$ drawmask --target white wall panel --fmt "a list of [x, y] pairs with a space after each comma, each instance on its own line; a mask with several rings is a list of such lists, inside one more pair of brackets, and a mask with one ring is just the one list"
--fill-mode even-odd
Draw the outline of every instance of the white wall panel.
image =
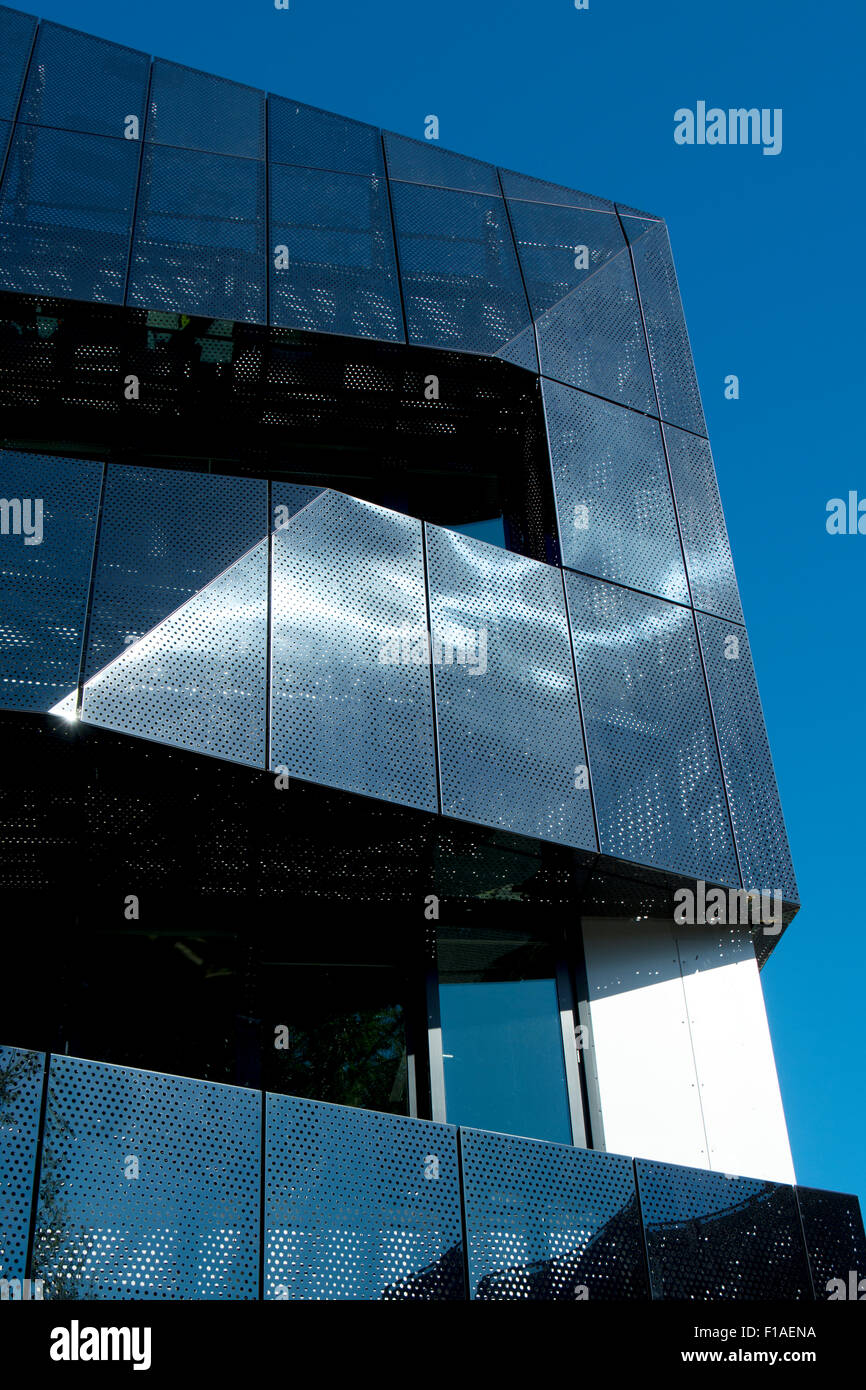
[[713, 933], [699, 928], [678, 930], [677, 937], [693, 1049], [712, 1169], [789, 1183], [796, 1181], [761, 985], [752, 942], [747, 933], [732, 931]]
[[702, 1167], [709, 1166], [695, 1067], [691, 1050], [687, 1012], [676, 945], [668, 924], [587, 918], [583, 926], [592, 1029], [607, 1151]]
[[759, 975], [751, 941], [745, 933], [699, 928], [674, 930], [672, 922], [588, 918], [583, 923], [591, 1018], [606, 1148], [613, 1152], [784, 1182], [794, 1182], [793, 1166]]

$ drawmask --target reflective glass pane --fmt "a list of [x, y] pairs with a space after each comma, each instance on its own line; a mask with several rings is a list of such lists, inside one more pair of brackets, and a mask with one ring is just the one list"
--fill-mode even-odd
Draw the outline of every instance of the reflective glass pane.
[[571, 1143], [571, 1132], [554, 968], [549, 947], [524, 935], [466, 929], [439, 932], [439, 993], [448, 1122], [539, 1139]]

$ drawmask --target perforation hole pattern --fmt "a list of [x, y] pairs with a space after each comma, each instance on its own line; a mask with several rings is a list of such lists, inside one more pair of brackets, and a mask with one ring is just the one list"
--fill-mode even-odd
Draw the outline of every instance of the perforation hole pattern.
[[0, 450], [0, 496], [8, 501], [16, 500], [22, 504], [22, 526], [26, 521], [36, 539], [38, 517], [37, 502], [42, 500], [41, 543], [28, 545], [24, 534], [13, 534], [15, 511], [9, 513], [9, 534], [0, 535], [3, 563], [0, 575], [0, 703], [7, 708], [46, 711], [77, 686], [102, 472], [101, 463]]
[[[402, 660], [400, 630], [427, 631], [420, 522], [338, 493], [324, 492], [273, 536], [272, 641], [272, 766], [286, 766], [292, 775], [429, 810], [436, 810], [432, 704], [429, 666]], [[279, 484], [271, 490], [275, 508], [283, 500]]]
[[0, 289], [110, 303], [122, 303], [138, 163], [137, 142], [18, 124], [13, 135], [0, 200]]
[[657, 410], [643, 326], [628, 251], [624, 248], [536, 320], [541, 374], [651, 414]]
[[261, 1152], [261, 1094], [239, 1088], [54, 1055], [51, 1059], [34, 1253], [34, 1276], [46, 1280], [45, 1298], [66, 1300], [255, 1299], [258, 1295]]
[[7, 119], [14, 118], [38, 20], [28, 15], [4, 6], [0, 8], [0, 117]]
[[144, 150], [127, 304], [256, 323], [265, 322], [265, 221], [264, 166], [262, 162], [191, 150], [149, 146]]
[[636, 1164], [653, 1299], [731, 1300], [811, 1299], [812, 1292], [793, 1190], [790, 1186], [638, 1159]]
[[270, 181], [272, 250], [284, 248], [270, 273], [271, 322], [316, 331], [400, 341], [404, 339], [388, 195], [384, 179], [275, 166]]
[[709, 442], [685, 431], [667, 425], [663, 426], [693, 601], [696, 607], [741, 623], [743, 616], [713, 460]]
[[550, 381], [543, 381], [543, 392], [556, 494], [563, 562], [569, 567], [653, 593], [670, 600], [687, 603], [689, 596], [659, 424], [650, 418]]
[[427, 526], [431, 627], [435, 639], [434, 672], [443, 812], [453, 816], [583, 848], [596, 849], [589, 780], [577, 772], [586, 762], [560, 576], [557, 570], [446, 529]]
[[268, 95], [268, 116], [269, 126], [268, 153], [271, 163], [303, 166], [340, 172], [374, 175], [385, 174], [380, 133], [378, 128], [281, 97]]
[[745, 887], [769, 891], [781, 890], [786, 901], [796, 903], [799, 897], [746, 629], [699, 613], [697, 619], [733, 823]]
[[19, 120], [74, 131], [124, 138], [126, 117], [137, 116], [140, 134], [143, 128], [150, 61], [148, 55], [50, 22], [42, 22], [19, 113]]
[[662, 223], [649, 224], [638, 240], [632, 240], [632, 253], [645, 322], [650, 355], [662, 420], [705, 436], [707, 431], [666, 226]]
[[[614, 215], [589, 210], [509, 200], [508, 207], [524, 278], [533, 314], [537, 316], [550, 309], [573, 291], [604, 264], [625, 249], [625, 242], [618, 219]], [[584, 247], [586, 254], [577, 254]]]
[[647, 1298], [641, 1231], [631, 1159], [618, 1156], [462, 1128], [460, 1134], [471, 1299], [484, 1301], [523, 1300], [561, 1301]]
[[4, 1180], [0, 1186], [0, 1278], [22, 1279], [28, 1276], [25, 1266], [32, 1205], [34, 1194], [34, 1176], [45, 1058], [43, 1053], [7, 1046], [0, 1046], [0, 1160]]
[[82, 718], [89, 723], [222, 758], [263, 767], [265, 762], [268, 543], [264, 540], [84, 685]]
[[402, 282], [410, 342], [477, 353], [496, 353], [530, 326], [530, 316], [520, 276], [503, 199], [394, 182], [392, 190]]
[[449, 1126], [282, 1096], [267, 1096], [267, 1153], [265, 1175], [265, 1299], [462, 1300], [464, 1288], [456, 1129]]
[[568, 572], [566, 585], [602, 853], [726, 885], [741, 886], [691, 610]]
[[799, 1207], [816, 1299], [820, 1301], [829, 1300], [832, 1293], [839, 1297], [839, 1286], [833, 1287], [831, 1281], [842, 1280], [847, 1298], [851, 1296], [850, 1272], [855, 1271], [858, 1301], [864, 1298], [858, 1284], [866, 1275], [866, 1240], [858, 1198], [854, 1195], [797, 1186], [795, 1191]]
[[489, 164], [443, 148], [430, 141], [415, 140], [401, 135], [385, 132], [384, 140], [389, 176], [393, 180], [464, 191], [498, 195], [500, 191], [496, 168]]
[[605, 199], [509, 170], [499, 170], [504, 193], [507, 198], [524, 200], [541, 204], [550, 204], [575, 208], [587, 208], [610, 212], [614, 211], [613, 203]]
[[265, 104], [263, 92], [223, 78], [156, 58], [153, 63], [146, 140], [157, 143], [220, 154], [260, 159], [264, 158]]
[[267, 484], [259, 480], [122, 465], [108, 465], [95, 575], [86, 674], [90, 677], [178, 609], [267, 535]]

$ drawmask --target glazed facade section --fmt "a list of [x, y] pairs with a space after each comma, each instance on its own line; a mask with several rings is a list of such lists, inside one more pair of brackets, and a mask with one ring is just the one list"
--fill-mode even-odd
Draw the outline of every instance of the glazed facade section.
[[71, 1058], [0, 1047], [4, 1099], [0, 1134], [5, 1168], [14, 1176], [0, 1199], [0, 1270], [5, 1298], [22, 1297], [24, 1278], [40, 1298], [59, 1300], [219, 1299], [224, 1300], [384, 1299], [455, 1300], [827, 1299], [835, 1281], [866, 1265], [866, 1243], [857, 1198], [631, 1158]]

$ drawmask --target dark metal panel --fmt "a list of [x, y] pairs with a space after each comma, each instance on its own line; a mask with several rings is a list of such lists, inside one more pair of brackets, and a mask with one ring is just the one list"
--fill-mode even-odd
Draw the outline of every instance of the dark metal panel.
[[862, 1301], [866, 1295], [866, 1269], [866, 1234], [857, 1196], [805, 1187], [795, 1187], [816, 1299], [820, 1301], [851, 1299]]
[[535, 370], [535, 352], [528, 309], [503, 199], [392, 181], [391, 188], [397, 234], [401, 278], [410, 343], [506, 357]]
[[556, 305], [615, 256], [627, 249], [619, 220], [611, 213], [508, 199], [509, 211], [532, 312], [536, 318]]
[[313, 331], [403, 341], [403, 331], [390, 210], [384, 176], [369, 177], [275, 165], [270, 169], [270, 323]]
[[594, 209], [614, 213], [614, 204], [608, 200], [512, 171], [499, 169], [505, 196], [510, 199], [527, 200], [534, 203], [555, 205], [564, 207]]
[[707, 432], [667, 229], [663, 222], [652, 222], [624, 215], [622, 222], [631, 247], [646, 329], [650, 356], [662, 419], [705, 436]]
[[796, 903], [799, 897], [746, 629], [729, 622], [699, 614], [697, 620], [735, 835], [745, 887], [768, 891], [781, 890], [785, 901]]
[[44, 20], [40, 26], [19, 114], [19, 120], [64, 129], [120, 138], [124, 137], [126, 117], [136, 116], [139, 123], [139, 138], [143, 134], [150, 57], [144, 53]]
[[[8, 708], [46, 711], [75, 688], [78, 676], [103, 465], [92, 461], [0, 451], [0, 496], [10, 506], [3, 511], [3, 524], [10, 533], [0, 535], [0, 550], [3, 560], [0, 576], [0, 704]], [[15, 534], [15, 504], [20, 504], [31, 529], [37, 524], [41, 504], [41, 542], [29, 544], [24, 533]]]
[[267, 483], [261, 480], [125, 465], [108, 465], [101, 534], [98, 548], [85, 675], [89, 678], [183, 606], [267, 536]]
[[737, 1300], [812, 1299], [812, 1292], [793, 1188], [782, 1184], [638, 1159], [636, 1166], [653, 1299]]
[[122, 302], [140, 147], [138, 142], [20, 124], [16, 127], [9, 153], [0, 202], [0, 289], [109, 303]]
[[643, 326], [628, 249], [623, 248], [536, 319], [539, 353], [542, 374], [653, 415], [657, 409]]
[[389, 179], [455, 190], [498, 195], [500, 190], [495, 166], [440, 147], [432, 141], [417, 140], [384, 131], [384, 139]]
[[[271, 765], [287, 767], [290, 775], [432, 811], [437, 809], [431, 687], [428, 662], [415, 658], [427, 629], [420, 522], [340, 493], [325, 491], [273, 535]], [[274, 508], [284, 501], [280, 484], [271, 488]]]
[[566, 586], [602, 851], [615, 857], [737, 887], [739, 877], [715, 738], [691, 610], [568, 572]]
[[128, 305], [258, 323], [265, 323], [265, 164], [260, 161], [149, 144], [144, 149], [127, 301]]
[[285, 98], [269, 94], [268, 99], [268, 156], [272, 163], [294, 165], [357, 174], [384, 175], [384, 166], [379, 128]]
[[45, 1061], [44, 1053], [8, 1046], [0, 1046], [0, 1170], [2, 1174], [0, 1185], [0, 1278], [10, 1280], [28, 1277], [26, 1265], [34, 1189], [35, 1168]]
[[266, 1097], [265, 1228], [265, 1300], [461, 1300], [465, 1297], [456, 1129], [446, 1125], [270, 1094]]
[[443, 812], [450, 816], [595, 851], [596, 847], [589, 780], [578, 775], [586, 760], [559, 570], [447, 529], [427, 526], [428, 558], [436, 708]]
[[15, 115], [37, 24], [36, 18], [16, 10], [0, 6], [0, 118], [13, 119]]
[[562, 555], [566, 566], [686, 604], [689, 596], [660, 428], [656, 420], [557, 383], [543, 380], [543, 396], [556, 497]]
[[460, 1135], [470, 1292], [470, 1298], [485, 1301], [519, 1299], [554, 1301], [644, 1300], [647, 1296], [642, 1239], [632, 1161], [624, 1157], [461, 1127]]
[[263, 159], [265, 144], [265, 97], [262, 91], [213, 75], [160, 59], [154, 59], [146, 139], [155, 143], [220, 154]]
[[685, 431], [667, 425], [663, 427], [694, 606], [742, 623], [743, 615], [712, 455], [708, 441]]
[[261, 1159], [261, 1094], [240, 1088], [55, 1055], [51, 1057], [32, 1273], [46, 1281], [45, 1298], [67, 1300], [254, 1299], [258, 1296]]

